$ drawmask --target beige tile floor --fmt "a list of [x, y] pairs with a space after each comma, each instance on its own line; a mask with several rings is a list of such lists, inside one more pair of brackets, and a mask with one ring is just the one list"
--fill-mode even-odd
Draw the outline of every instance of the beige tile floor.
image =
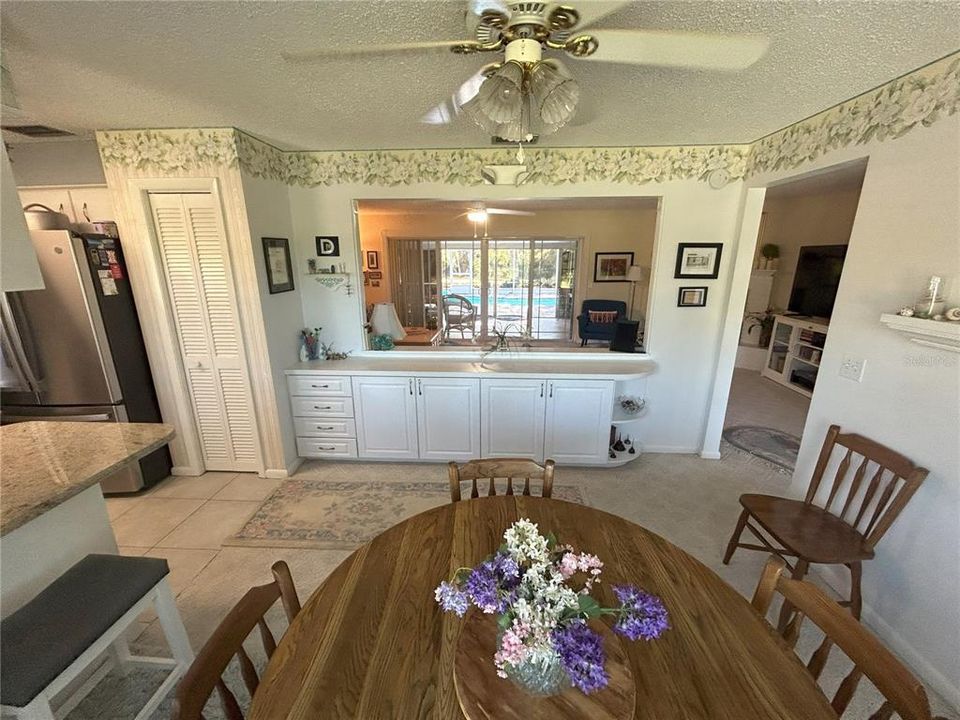
[[[341, 550], [285, 549], [222, 546], [222, 540], [238, 530], [246, 518], [281, 481], [261, 479], [247, 474], [209, 473], [199, 478], [172, 478], [139, 498], [108, 498], [107, 502], [123, 553], [166, 557], [171, 567], [171, 582], [183, 620], [195, 649], [200, 647], [230, 608], [249, 587], [271, 581], [269, 566], [281, 558], [290, 566], [303, 601], [349, 553]], [[703, 460], [693, 455], [646, 454], [622, 468], [600, 469], [558, 468], [556, 482], [580, 484], [591, 505], [620, 515], [668, 538], [704, 563], [749, 599], [765, 558], [762, 554], [739, 550], [728, 567], [721, 564], [722, 553], [739, 511], [738, 494], [751, 491], [784, 493], [791, 477], [764, 462], [727, 447], [720, 461]], [[445, 483], [445, 469], [442, 465], [308, 462], [299, 473], [333, 479], [406, 481], [432, 479]], [[162, 655], [166, 648], [154, 616], [146, 614], [132, 638], [135, 652]], [[844, 720], [863, 720], [877, 708], [875, 692], [864, 682]], [[823, 683], [834, 690], [846, 667], [828, 664]], [[935, 696], [933, 702], [940, 715], [960, 720]], [[276, 607], [270, 621], [282, 633], [282, 612]], [[107, 717], [96, 711], [79, 717]], [[152, 720], [166, 717], [158, 711]]]
[[759, 372], [738, 368], [734, 372], [724, 427], [746, 425], [775, 428], [798, 437], [802, 436], [810, 399], [760, 375]]

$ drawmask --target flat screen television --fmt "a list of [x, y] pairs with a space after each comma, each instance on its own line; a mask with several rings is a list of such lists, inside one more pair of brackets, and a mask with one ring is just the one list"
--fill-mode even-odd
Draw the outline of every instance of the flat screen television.
[[787, 310], [801, 315], [826, 318], [831, 316], [834, 305], [847, 250], [847, 245], [827, 245], [823, 246], [804, 246], [800, 248], [799, 256], [792, 289]]

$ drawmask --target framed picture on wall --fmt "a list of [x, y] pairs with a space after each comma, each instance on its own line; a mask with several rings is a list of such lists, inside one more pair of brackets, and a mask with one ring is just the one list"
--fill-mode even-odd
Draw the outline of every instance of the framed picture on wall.
[[679, 290], [677, 303], [678, 307], [702, 307], [706, 306], [708, 288], [705, 285], [700, 287], [680, 287]]
[[340, 256], [339, 236], [315, 236], [317, 253], [318, 256]]
[[675, 274], [676, 279], [714, 279], [718, 277], [722, 247], [722, 243], [680, 243], [678, 247]]
[[294, 279], [289, 242], [288, 238], [275, 238], [263, 237], [262, 239], [269, 291], [272, 294], [280, 293], [294, 290]]
[[623, 252], [621, 253], [595, 253], [595, 261], [594, 282], [626, 282], [629, 269], [633, 264], [634, 252]]
[[368, 270], [380, 270], [379, 255], [379, 251], [366, 251], [365, 255], [366, 265]]

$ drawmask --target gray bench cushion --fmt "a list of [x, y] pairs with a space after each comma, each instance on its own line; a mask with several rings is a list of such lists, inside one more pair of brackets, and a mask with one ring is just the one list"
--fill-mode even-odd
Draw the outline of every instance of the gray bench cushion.
[[91, 554], [76, 564], [27, 604], [0, 622], [0, 704], [16, 707], [24, 707], [118, 620], [170, 571], [165, 559]]

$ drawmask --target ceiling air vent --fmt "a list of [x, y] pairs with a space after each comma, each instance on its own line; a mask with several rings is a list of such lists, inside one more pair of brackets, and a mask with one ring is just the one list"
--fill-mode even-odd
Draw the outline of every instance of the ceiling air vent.
[[[516, 141], [508, 140], [498, 136], [493, 136], [490, 142], [494, 145], [517, 145]], [[526, 140], [521, 144], [525, 145], [536, 145], [538, 142], [539, 136], [533, 135], [530, 140]]]
[[29, 137], [38, 138], [74, 137], [73, 133], [43, 125], [3, 125], [1, 129]]

